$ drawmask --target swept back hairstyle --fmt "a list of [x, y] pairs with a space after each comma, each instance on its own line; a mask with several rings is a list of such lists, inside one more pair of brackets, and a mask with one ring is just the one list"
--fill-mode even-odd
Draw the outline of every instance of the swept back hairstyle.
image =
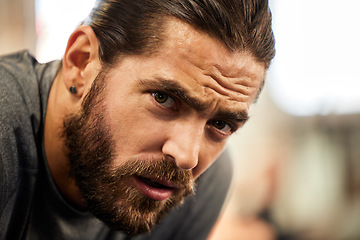
[[154, 52], [159, 48], [164, 37], [162, 35], [167, 17], [172, 16], [184, 21], [224, 43], [230, 51], [250, 51], [258, 61], [264, 63], [267, 69], [275, 53], [275, 42], [271, 25], [271, 13], [268, 4], [268, 0], [97, 0], [96, 4], [89, 16], [85, 24], [90, 25], [94, 31], [99, 41], [99, 50], [100, 60], [105, 64], [111, 65], [117, 57], [130, 54], [150, 54]]

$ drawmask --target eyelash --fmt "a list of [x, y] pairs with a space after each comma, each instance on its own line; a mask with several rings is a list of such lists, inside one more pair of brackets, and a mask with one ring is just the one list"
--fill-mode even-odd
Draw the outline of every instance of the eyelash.
[[[212, 120], [209, 122], [215, 129], [215, 130], [219, 132], [224, 135], [230, 135], [236, 131], [237, 130], [237, 126], [234, 124], [224, 120]], [[220, 122], [224, 124], [226, 125], [221, 129], [220, 129], [214, 125], [218, 123], [219, 122]], [[224, 128], [226, 128], [226, 126], [230, 129], [227, 131], [221, 130]]]
[[[176, 98], [173, 97], [169, 94], [163, 92], [157, 91], [158, 92], [153, 92], [151, 93], [154, 99], [157, 103], [161, 105], [161, 107], [166, 107], [164, 108], [169, 109], [175, 111], [177, 110], [177, 102]], [[172, 101], [173, 105], [176, 105], [173, 107], [169, 106], [165, 106], [164, 103], [170, 99]], [[155, 99], [158, 97], [163, 98], [165, 95], [165, 100], [162, 102], [161, 103], [162, 99]]]
[[[151, 91], [152, 96], [157, 103], [167, 110], [177, 111], [177, 106], [179, 101], [178, 101], [176, 97], [172, 96], [172, 95], [165, 92], [159, 91]], [[216, 120], [211, 120], [207, 123], [210, 125], [214, 128], [216, 132], [222, 135], [226, 135], [226, 136], [230, 135], [235, 132], [238, 128], [237, 125], [227, 121], [219, 119], [214, 119]], [[229, 130], [230, 131], [224, 131], [216, 127], [215, 126], [216, 122], [221, 122], [228, 126]], [[172, 101], [175, 106], [176, 107], [164, 106], [163, 104], [170, 99]], [[161, 103], [162, 99], [158, 99], [157, 101], [156, 97], [164, 97], [165, 95], [165, 99], [163, 103], [162, 101]]]

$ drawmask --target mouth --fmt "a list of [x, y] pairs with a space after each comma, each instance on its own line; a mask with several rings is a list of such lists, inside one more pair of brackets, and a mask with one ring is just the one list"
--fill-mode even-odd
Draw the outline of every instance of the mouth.
[[171, 197], [174, 191], [178, 188], [176, 184], [172, 182], [168, 181], [162, 181], [158, 179], [144, 177], [142, 176], [134, 176], [134, 180], [135, 186], [142, 194], [154, 200], [160, 201], [165, 200]]

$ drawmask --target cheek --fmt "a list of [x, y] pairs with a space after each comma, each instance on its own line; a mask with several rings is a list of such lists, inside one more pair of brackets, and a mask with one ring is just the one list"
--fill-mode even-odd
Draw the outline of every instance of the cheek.
[[160, 147], [163, 137], [163, 129], [164, 125], [154, 119], [152, 115], [145, 109], [135, 102], [127, 101], [126, 104], [118, 104], [115, 106], [109, 107], [109, 124], [116, 146], [117, 152], [124, 156], [131, 157], [142, 152], [155, 151], [161, 149]]

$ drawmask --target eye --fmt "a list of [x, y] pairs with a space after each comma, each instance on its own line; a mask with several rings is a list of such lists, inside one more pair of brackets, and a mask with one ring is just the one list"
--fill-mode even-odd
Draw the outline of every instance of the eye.
[[213, 122], [212, 120], [212, 125], [219, 131], [223, 134], [226, 135], [231, 135], [235, 130], [232, 126], [224, 121], [220, 120], [214, 120]]
[[176, 104], [175, 100], [167, 94], [165, 93], [157, 92], [152, 93], [152, 94], [156, 102], [157, 102], [163, 106], [167, 108], [175, 108], [175, 104]]

